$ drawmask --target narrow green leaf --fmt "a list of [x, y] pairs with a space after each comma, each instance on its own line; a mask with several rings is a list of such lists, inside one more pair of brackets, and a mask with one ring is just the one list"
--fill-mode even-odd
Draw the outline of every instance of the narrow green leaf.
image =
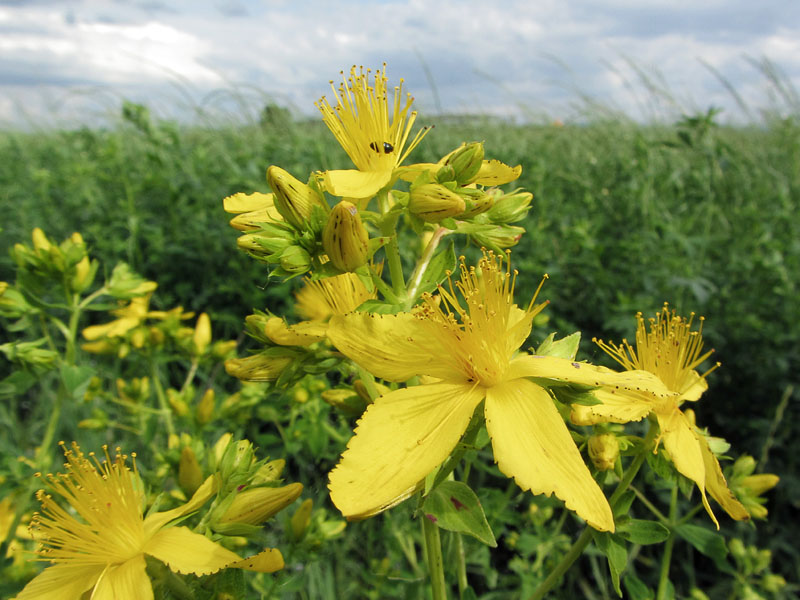
[[676, 528], [676, 533], [689, 543], [696, 549], [703, 554], [711, 558], [719, 569], [725, 572], [729, 572], [731, 568], [726, 558], [728, 551], [724, 536], [703, 527], [686, 523], [681, 525]]
[[483, 509], [475, 493], [465, 483], [452, 481], [444, 481], [433, 490], [423, 503], [424, 518], [429, 518], [443, 529], [455, 532], [469, 534], [490, 547], [496, 547], [497, 543], [485, 516]]
[[624, 540], [615, 534], [604, 532], [595, 532], [594, 539], [599, 550], [607, 557], [609, 570], [614, 588], [618, 595], [622, 598], [622, 593], [620, 585], [620, 576], [627, 564], [627, 552]]
[[630, 600], [654, 600], [655, 596], [654, 592], [639, 578], [632, 574], [627, 574], [624, 579], [623, 582], [625, 589]]
[[66, 389], [74, 400], [78, 401], [82, 399], [89, 385], [91, 378], [95, 375], [95, 371], [91, 367], [79, 365], [65, 365], [61, 366], [60, 372], [62, 381]]
[[669, 537], [670, 533], [669, 529], [657, 521], [634, 519], [628, 519], [618, 522], [617, 534], [631, 543], [643, 545], [659, 543], [664, 541]]

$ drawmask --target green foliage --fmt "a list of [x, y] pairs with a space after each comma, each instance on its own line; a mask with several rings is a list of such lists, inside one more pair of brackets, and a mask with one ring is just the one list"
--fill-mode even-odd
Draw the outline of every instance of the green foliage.
[[[569, 125], [518, 125], [492, 120], [442, 120], [411, 158], [434, 161], [466, 139], [480, 139], [497, 159], [524, 167], [518, 184], [535, 193], [529, 218], [517, 224], [528, 230], [515, 251], [515, 267], [527, 275], [518, 281], [518, 298], [530, 297], [541, 273], [550, 273], [542, 295], [550, 299], [551, 325], [562, 335], [581, 329], [583, 354], [601, 355], [589, 342], [595, 336], [618, 340], [632, 334], [635, 311], [655, 311], [666, 299], [680, 312], [706, 315], [704, 335], [724, 365], [710, 379], [710, 389], [697, 409], [699, 423], [763, 460], [759, 466], [782, 476], [759, 537], [745, 524], [734, 531], [750, 544], [743, 553], [727, 552], [723, 536], [697, 524], [663, 521], [638, 503], [616, 533], [596, 535], [596, 548], [565, 580], [558, 597], [583, 597], [587, 585], [602, 598], [623, 590], [632, 598], [650, 598], [658, 585], [658, 551], [649, 546], [674, 531], [676, 551], [708, 561], [714, 579], [675, 559], [666, 589], [681, 597], [697, 586], [745, 598], [751, 588], [767, 598], [786, 593], [778, 578], [798, 572], [797, 524], [788, 516], [800, 488], [797, 453], [792, 447], [800, 421], [790, 392], [800, 366], [800, 309], [796, 301], [800, 267], [800, 122], [795, 117], [757, 127], [721, 127], [712, 111], [670, 125], [644, 126], [622, 121]], [[14, 281], [17, 267], [5, 253], [40, 225], [56, 240], [80, 230], [97, 264], [97, 280], [128, 279], [135, 272], [160, 285], [151, 302], [160, 310], [179, 305], [211, 314], [215, 339], [239, 335], [243, 316], [256, 309], [285, 314], [292, 286], [270, 278], [269, 268], [236, 251], [236, 233], [227, 226], [220, 199], [238, 191], [266, 191], [265, 167], [278, 163], [289, 172], [348, 167], [348, 160], [320, 122], [292, 122], [280, 107], [266, 107], [259, 125], [204, 128], [154, 121], [145, 107], [126, 102], [119, 125], [109, 129], [0, 134], [0, 203], [4, 216], [0, 280]], [[302, 377], [285, 391], [266, 384], [237, 387], [220, 373], [220, 359], [198, 364], [198, 385], [183, 385], [193, 360], [179, 343], [160, 347], [157, 354], [88, 356], [76, 348], [77, 362], [57, 365], [43, 338], [29, 339], [14, 325], [37, 301], [8, 289], [0, 298], [11, 303], [4, 320], [1, 398], [15, 400], [1, 408], [3, 494], [30, 476], [32, 469], [15, 457], [36, 458], [30, 440], [41, 440], [47, 415], [34, 394], [64, 391], [63, 422], [84, 425], [82, 433], [92, 444], [145, 434], [145, 444], [163, 436], [140, 400], [146, 396], [156, 410], [170, 410], [178, 431], [190, 430], [199, 451], [228, 428], [257, 445], [259, 456], [287, 457], [287, 480], [302, 482], [315, 506], [301, 540], [292, 540], [285, 571], [273, 577], [226, 571], [202, 589], [238, 595], [246, 580], [265, 597], [418, 597], [426, 592], [425, 568], [417, 554], [423, 538], [409, 506], [347, 528], [328, 503], [324, 479], [349, 439], [354, 421], [319, 400], [323, 391], [340, 383]], [[491, 555], [479, 541], [463, 536], [471, 598], [528, 597], [568, 548], [578, 525], [549, 499], [524, 495], [500, 474], [480, 439], [463, 451], [476, 460], [455, 472], [475, 490], [499, 549]], [[672, 484], [690, 493], [691, 487], [660, 454], [647, 459], [651, 470], [670, 481], [650, 481], [656, 510], [669, 505]], [[436, 256], [418, 291], [427, 291], [460, 254], [474, 251], [458, 242]], [[177, 481], [183, 440], [149, 463]], [[202, 424], [195, 409], [206, 387], [216, 388], [215, 421]], [[558, 341], [534, 339], [531, 344], [550, 343], [553, 354], [575, 356], [577, 337]], [[81, 325], [106, 323], [112, 304], [96, 304]], [[276, 533], [263, 533], [269, 543], [289, 544], [291, 523], [287, 516]], [[771, 426], [778, 402], [787, 388], [788, 416]], [[781, 557], [771, 572], [755, 542]], [[694, 514], [694, 501], [679, 497], [681, 514]], [[445, 535], [445, 554], [459, 552], [454, 536]], [[159, 407], [152, 363], [166, 404]], [[459, 531], [483, 530], [474, 523], [455, 527]], [[151, 377], [149, 393], [142, 392], [141, 378]], [[603, 562], [609, 563], [610, 582], [600, 573]], [[181, 597], [176, 582], [165, 597]], [[32, 574], [17, 566], [18, 582]]]

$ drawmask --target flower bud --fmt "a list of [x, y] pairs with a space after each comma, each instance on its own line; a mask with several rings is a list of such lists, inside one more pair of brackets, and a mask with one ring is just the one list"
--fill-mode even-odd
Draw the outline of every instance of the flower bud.
[[181, 452], [178, 471], [178, 482], [182, 490], [190, 497], [200, 486], [204, 481], [202, 469], [193, 450], [189, 446], [185, 446]]
[[226, 371], [229, 375], [245, 381], [276, 381], [283, 371], [292, 361], [292, 357], [287, 355], [282, 356], [262, 352], [254, 355], [242, 358], [229, 359], [224, 363]]
[[218, 470], [225, 483], [233, 477], [248, 477], [252, 464], [255, 460], [253, 447], [251, 442], [245, 439], [234, 442], [228, 443], [224, 450], [222, 457], [219, 461]]
[[275, 207], [288, 223], [300, 230], [306, 229], [306, 222], [311, 215], [312, 209], [315, 205], [322, 206], [322, 201], [318, 195], [312, 188], [298, 180], [281, 168], [273, 165], [267, 169], [267, 180], [274, 193], [274, 199]]
[[304, 500], [304, 501], [291, 518], [290, 522], [292, 538], [296, 541], [300, 541], [304, 536], [309, 523], [313, 506], [313, 502], [311, 498]]
[[761, 474], [752, 475], [742, 478], [740, 485], [748, 489], [753, 496], [760, 496], [777, 485], [779, 481], [779, 477], [774, 474], [765, 473]]
[[311, 267], [311, 257], [305, 249], [299, 246], [290, 246], [281, 253], [279, 261], [281, 267], [289, 274], [298, 275], [309, 271]]
[[455, 179], [459, 185], [463, 185], [471, 183], [477, 176], [483, 162], [484, 156], [483, 142], [472, 142], [463, 145], [451, 154], [444, 164], [452, 166], [455, 174]]
[[492, 223], [503, 224], [516, 222], [525, 218], [529, 210], [533, 195], [528, 192], [521, 192], [518, 190], [509, 194], [502, 194], [499, 190], [495, 190], [494, 194], [495, 198], [494, 205], [487, 211], [487, 215]]
[[32, 232], [32, 239], [34, 248], [37, 252], [37, 254], [41, 256], [49, 252], [53, 246], [52, 244], [45, 234], [42, 229], [37, 227]]
[[215, 406], [215, 392], [213, 388], [209, 388], [205, 392], [198, 403], [195, 410], [195, 416], [199, 425], [204, 425], [210, 422], [213, 418]]
[[588, 441], [588, 450], [589, 456], [596, 468], [601, 471], [605, 471], [613, 469], [620, 452], [619, 443], [615, 435], [611, 434], [591, 435]]
[[234, 534], [235, 524], [260, 525], [297, 499], [303, 490], [303, 485], [298, 482], [281, 487], [256, 487], [237, 492], [233, 500], [224, 513], [212, 526], [216, 531], [230, 535]]
[[346, 389], [330, 389], [322, 392], [321, 396], [324, 401], [344, 414], [348, 416], [360, 416], [364, 411], [367, 404], [355, 391]]
[[245, 234], [237, 238], [237, 245], [239, 249], [248, 253], [257, 258], [265, 257], [269, 257], [274, 254], [282, 252], [292, 245], [293, 240], [291, 236], [279, 235], [269, 235], [263, 232]]
[[465, 202], [465, 211], [457, 217], [463, 219], [470, 218], [482, 213], [486, 212], [491, 209], [494, 203], [494, 199], [492, 195], [486, 193], [481, 190], [466, 188], [459, 191]]
[[348, 272], [353, 271], [366, 263], [368, 256], [368, 234], [362, 222], [357, 208], [354, 204], [343, 200], [332, 209], [322, 235], [323, 246], [332, 264], [338, 269]]
[[97, 268], [92, 269], [92, 264], [88, 256], [85, 255], [74, 267], [74, 273], [70, 282], [70, 286], [73, 291], [79, 293], [87, 289], [91, 284]]
[[441, 184], [431, 183], [419, 185], [411, 189], [408, 206], [410, 212], [425, 221], [435, 223], [447, 218], [463, 213], [465, 209], [465, 203], [462, 197]]
[[278, 482], [285, 466], [285, 459], [275, 459], [260, 466], [256, 473], [251, 480], [250, 484], [254, 486]]
[[195, 351], [198, 356], [204, 354], [211, 341], [212, 336], [210, 320], [207, 313], [203, 313], [198, 317], [193, 334], [193, 346]]

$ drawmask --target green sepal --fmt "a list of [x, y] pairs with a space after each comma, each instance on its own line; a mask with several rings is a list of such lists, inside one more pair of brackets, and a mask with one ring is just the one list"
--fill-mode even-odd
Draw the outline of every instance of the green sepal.
[[535, 351], [535, 355], [550, 356], [574, 361], [580, 344], [581, 333], [578, 331], [555, 341], [555, 332], [550, 333], [546, 339], [539, 345]]
[[432, 520], [439, 527], [446, 530], [470, 535], [487, 545], [495, 548], [497, 544], [493, 533], [487, 521], [481, 504], [474, 492], [465, 483], [452, 481], [444, 481], [431, 491], [422, 505], [423, 517]]

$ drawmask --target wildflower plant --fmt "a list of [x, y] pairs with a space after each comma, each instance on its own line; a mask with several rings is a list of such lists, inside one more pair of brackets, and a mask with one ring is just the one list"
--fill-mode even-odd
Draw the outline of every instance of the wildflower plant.
[[[620, 595], [622, 582], [640, 598], [651, 594], [628, 563], [632, 546], [665, 543], [657, 597], [669, 597], [672, 547], [678, 537], [711, 556], [717, 534], [688, 522], [677, 514], [677, 491], [698, 487], [702, 504], [718, 529], [720, 525], [706, 497], [711, 496], [734, 521], [761, 513], [758, 495], [776, 482], [737, 475], [729, 488], [718, 456], [726, 450], [695, 425], [685, 403], [699, 401], [712, 368], [700, 375], [696, 370], [706, 359], [700, 329], [665, 308], [652, 322], [649, 334], [640, 316], [636, 346], [597, 342], [624, 367], [617, 371], [577, 359], [580, 333], [558, 339], [551, 333], [534, 349], [528, 340], [535, 326], [544, 322], [545, 302], [536, 303], [546, 275], [532, 299], [515, 299], [516, 272], [511, 250], [521, 236], [533, 195], [520, 189], [504, 189], [521, 175], [521, 168], [488, 158], [482, 142], [465, 142], [435, 162], [411, 163], [412, 150], [434, 133], [426, 127], [413, 131], [417, 115], [401, 83], [391, 91], [385, 66], [375, 72], [353, 67], [329, 98], [316, 103], [326, 125], [352, 161], [354, 169], [314, 171], [299, 179], [274, 165], [266, 169], [270, 191], [239, 192], [223, 200], [225, 210], [236, 215], [230, 224], [242, 232], [238, 248], [268, 265], [270, 277], [285, 280], [304, 275], [295, 308], [307, 320], [294, 323], [264, 310], [248, 316], [246, 332], [258, 343], [250, 355], [226, 361], [227, 372], [247, 382], [266, 382], [275, 389], [290, 389], [312, 375], [335, 383], [320, 397], [356, 424], [327, 480], [332, 504], [351, 522], [367, 519], [413, 501], [413, 516], [421, 522], [431, 591], [435, 599], [448, 597], [440, 532], [455, 536], [459, 598], [475, 597], [466, 573], [462, 533], [493, 547], [498, 544], [480, 501], [487, 491], [470, 487], [470, 473], [480, 451], [489, 448], [498, 469], [533, 500], [548, 497], [548, 515], [557, 508], [563, 515], [543, 549], [559, 539], [557, 559], [536, 559], [537, 570], [521, 578], [530, 598], [545, 598], [590, 543], [606, 556], [613, 585]], [[634, 484], [644, 463], [673, 490], [669, 516]], [[567, 517], [586, 525], [571, 545], [562, 530]], [[657, 520], [633, 518], [645, 507]], [[647, 430], [625, 424], [645, 420]]]

